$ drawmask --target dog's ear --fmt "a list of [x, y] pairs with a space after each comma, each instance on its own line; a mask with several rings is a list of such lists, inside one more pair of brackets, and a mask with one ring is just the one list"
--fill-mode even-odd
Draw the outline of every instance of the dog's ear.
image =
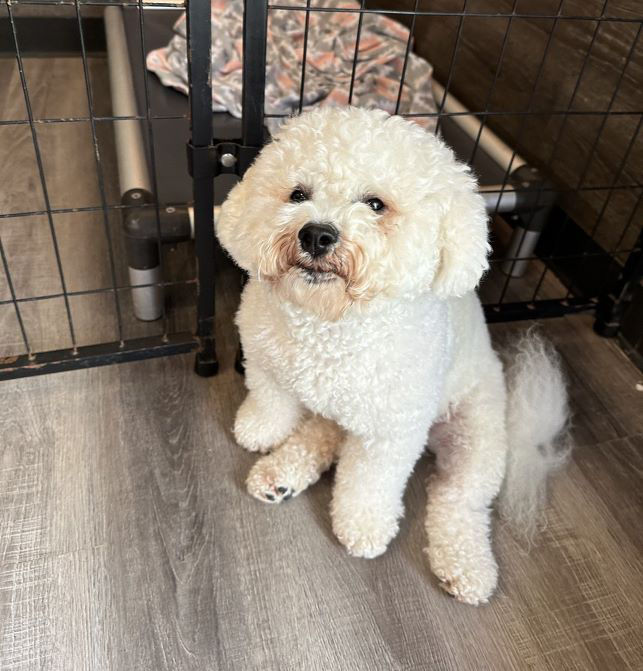
[[453, 180], [457, 183], [448, 206], [440, 221], [438, 238], [439, 252], [439, 265], [431, 287], [433, 293], [442, 298], [461, 296], [476, 288], [483, 274], [489, 267], [487, 257], [490, 251], [488, 240], [487, 216], [483, 198], [477, 193], [475, 181], [468, 173], [462, 172]]
[[233, 187], [222, 206], [218, 217], [215, 221], [215, 232], [221, 244], [240, 267], [249, 272], [253, 272], [252, 264], [253, 256], [249, 244], [246, 228], [249, 222], [246, 210], [248, 194], [248, 172], [246, 176]]

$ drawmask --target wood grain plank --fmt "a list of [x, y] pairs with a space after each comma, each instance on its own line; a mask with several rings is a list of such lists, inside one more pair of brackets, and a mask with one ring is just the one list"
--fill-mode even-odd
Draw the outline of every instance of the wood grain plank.
[[[229, 432], [234, 412], [244, 393], [242, 381], [231, 368], [236, 338], [220, 321], [220, 349], [225, 366], [220, 376], [206, 381], [192, 375], [189, 355], [3, 384], [1, 468], [2, 658], [12, 662], [7, 668], [284, 669], [637, 669], [643, 660], [639, 604], [641, 599], [641, 559], [637, 514], [640, 510], [640, 444], [638, 411], [629, 389], [610, 401], [615, 390], [639, 375], [610, 342], [577, 335], [589, 330], [588, 318], [580, 316], [544, 323], [545, 332], [556, 339], [571, 370], [571, 396], [582, 399], [578, 387], [611, 418], [607, 427], [580, 429], [587, 442], [577, 450], [572, 467], [554, 482], [547, 528], [529, 554], [501, 525], [496, 527], [495, 544], [502, 570], [500, 593], [488, 607], [472, 610], [445, 598], [431, 577], [423, 554], [425, 482], [433, 463], [427, 457], [419, 463], [406, 496], [407, 514], [398, 537], [384, 556], [372, 561], [350, 559], [332, 537], [328, 513], [332, 475], [284, 507], [263, 506], [244, 493], [243, 480], [254, 458], [234, 445]], [[220, 296], [221, 309], [229, 313], [237, 298], [229, 283]], [[524, 328], [525, 324], [493, 327], [499, 341]], [[589, 442], [611, 432], [620, 434], [606, 443]], [[611, 382], [596, 384], [607, 367], [612, 369]]]

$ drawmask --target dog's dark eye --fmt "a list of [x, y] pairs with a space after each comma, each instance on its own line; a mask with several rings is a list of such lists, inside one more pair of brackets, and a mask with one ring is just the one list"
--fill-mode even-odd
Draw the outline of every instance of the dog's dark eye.
[[291, 193], [289, 197], [290, 202], [296, 203], [300, 203], [308, 200], [308, 196], [301, 188], [295, 188]]
[[374, 212], [378, 212], [384, 209], [385, 207], [384, 203], [378, 198], [368, 198], [365, 202]]

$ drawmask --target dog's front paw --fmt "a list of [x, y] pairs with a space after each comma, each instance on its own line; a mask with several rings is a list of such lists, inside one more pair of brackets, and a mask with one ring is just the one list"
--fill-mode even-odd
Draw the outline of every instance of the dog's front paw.
[[257, 401], [255, 395], [251, 393], [246, 398], [237, 412], [233, 431], [237, 443], [242, 447], [252, 452], [259, 452], [264, 453], [281, 443], [291, 432], [294, 427], [292, 418], [285, 413], [281, 416], [268, 413], [266, 408], [262, 407]]
[[498, 567], [490, 549], [477, 552], [459, 552], [453, 548], [437, 544], [426, 549], [429, 558], [432, 571], [440, 581], [440, 586], [457, 600], [463, 603], [477, 606], [488, 602], [496, 588], [498, 575]]
[[258, 460], [250, 471], [246, 483], [248, 492], [255, 498], [263, 502], [272, 503], [279, 503], [295, 496], [300, 492], [287, 469], [283, 469], [273, 458], [276, 455], [268, 455]]
[[337, 538], [346, 548], [351, 556], [363, 558], [374, 558], [384, 553], [388, 545], [398, 532], [398, 525], [396, 517], [388, 515], [379, 515], [374, 511], [368, 511], [356, 512], [351, 515], [340, 514], [336, 510], [333, 514], [333, 530]]

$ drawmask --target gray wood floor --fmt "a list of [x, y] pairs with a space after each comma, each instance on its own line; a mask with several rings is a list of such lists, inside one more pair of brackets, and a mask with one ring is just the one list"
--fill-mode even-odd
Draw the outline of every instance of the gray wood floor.
[[[263, 506], [245, 494], [243, 482], [254, 458], [234, 445], [229, 432], [234, 413], [244, 394], [242, 379], [231, 368], [237, 340], [229, 324], [238, 298], [235, 270], [220, 261], [217, 326], [222, 372], [208, 381], [193, 375], [191, 355], [0, 384], [0, 670], [223, 670], [473, 670], [489, 669], [614, 670], [643, 668], [643, 532], [643, 394], [636, 387], [643, 379], [614, 343], [594, 336], [588, 315], [549, 321], [543, 327], [562, 352], [570, 377], [577, 447], [570, 469], [554, 483], [546, 530], [529, 553], [498, 524], [494, 540], [502, 571], [499, 593], [490, 605], [477, 610], [451, 601], [439, 590], [423, 556], [424, 485], [431, 467], [428, 457], [419, 464], [407, 490], [407, 513], [399, 536], [384, 557], [369, 561], [350, 559], [332, 536], [328, 514], [332, 476], [327, 476], [310, 491], [280, 507]], [[48, 168], [54, 205], [98, 204], [88, 129], [72, 133], [54, 126], [39, 130], [49, 158], [60, 162]], [[46, 225], [41, 219], [2, 220], [1, 232], [22, 296], [59, 289]], [[55, 220], [72, 288], [109, 285], [101, 217], [83, 218], [77, 214]], [[10, 147], [13, 160], [0, 165], [0, 210], [13, 213], [42, 207], [25, 127], [1, 127], [0, 147]], [[83, 114], [76, 100], [84, 94], [74, 58], [27, 63], [27, 76], [39, 83], [36, 113], [49, 116]], [[42, 300], [26, 318], [37, 350], [68, 346], [62, 305]], [[73, 305], [82, 344], [113, 339], [113, 316], [105, 296]], [[0, 310], [0, 355], [22, 351], [9, 305]], [[3, 60], [0, 73], [12, 94], [0, 101], [0, 118], [10, 118], [19, 98], [15, 71]], [[171, 317], [176, 328], [192, 325], [192, 304], [180, 296]], [[127, 337], [160, 327], [138, 324], [124, 304]], [[512, 284], [508, 297], [526, 298], [532, 278]], [[499, 342], [527, 324], [494, 326]], [[548, 276], [542, 297], [560, 295], [560, 286]], [[104, 64], [96, 61], [91, 71], [104, 92]], [[102, 153], [107, 167], [114, 163], [107, 130]], [[485, 290], [501, 291], [502, 277], [492, 275]], [[190, 277], [187, 251], [175, 265]], [[0, 297], [6, 298], [8, 288], [0, 276]], [[109, 199], [117, 198], [113, 180], [108, 185]], [[125, 277], [119, 256], [116, 273]]]
[[[570, 469], [554, 483], [547, 528], [529, 554], [498, 524], [494, 541], [502, 571], [499, 593], [490, 605], [476, 610], [448, 599], [438, 588], [423, 557], [424, 484], [431, 466], [427, 458], [419, 464], [408, 488], [406, 516], [400, 534], [383, 557], [372, 561], [351, 559], [331, 535], [328, 512], [332, 479], [329, 475], [308, 492], [280, 507], [265, 506], [246, 495], [242, 482], [254, 458], [234, 445], [228, 430], [243, 393], [243, 381], [233, 370], [234, 336], [221, 332], [223, 371], [208, 381], [192, 374], [190, 355], [4, 383], [0, 388], [0, 663], [1, 669], [226, 670], [553, 669], [643, 669], [643, 595], [641, 515], [643, 500], [643, 395], [635, 387], [641, 376], [615, 345], [592, 334], [590, 317], [580, 316], [546, 322], [543, 329], [559, 346], [569, 371], [575, 414], [576, 451]], [[494, 327], [499, 338], [524, 326]]]

